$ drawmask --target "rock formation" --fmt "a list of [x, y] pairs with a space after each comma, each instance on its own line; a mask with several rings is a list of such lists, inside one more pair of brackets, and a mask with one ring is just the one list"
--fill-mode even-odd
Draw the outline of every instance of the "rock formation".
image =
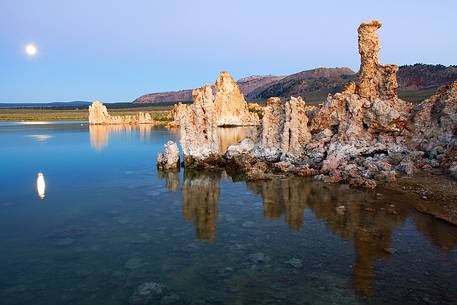
[[112, 116], [108, 113], [107, 108], [99, 101], [94, 101], [89, 107], [89, 124], [94, 125], [100, 125], [123, 124], [154, 124], [154, 121], [149, 113], [140, 112], [136, 115]]
[[212, 159], [216, 160], [220, 158], [220, 146], [228, 146], [221, 143], [219, 133], [217, 127], [222, 126], [255, 125], [259, 123], [258, 114], [249, 112], [247, 104], [236, 83], [227, 72], [222, 72], [216, 83], [214, 91], [211, 85], [206, 85], [193, 91], [193, 101], [192, 105], [178, 104], [172, 109], [175, 119], [181, 130], [181, 139], [180, 141], [183, 152], [185, 164], [188, 166], [207, 163]]
[[310, 141], [311, 135], [308, 129], [308, 118], [306, 115], [306, 109], [305, 104], [301, 97], [297, 98], [291, 97], [291, 99], [283, 104], [279, 98], [271, 98], [267, 100], [267, 105], [264, 109], [264, 113], [262, 121], [261, 134], [261, 141], [256, 156], [263, 157], [269, 161], [278, 160], [281, 154], [294, 158], [299, 158], [303, 152], [306, 144]]
[[176, 112], [178, 121], [181, 128], [181, 135], [180, 142], [184, 157], [184, 162], [186, 166], [191, 166], [195, 161], [206, 160], [219, 155], [219, 138], [216, 129], [216, 119], [214, 105], [214, 96], [210, 85], [193, 90], [193, 96], [194, 102], [191, 106], [181, 104]]
[[259, 119], [256, 113], [249, 112], [248, 106], [238, 85], [230, 75], [230, 74], [224, 71], [220, 73], [215, 85], [214, 106], [216, 118], [216, 126], [240, 126], [259, 125]]
[[[221, 162], [228, 168], [236, 168], [245, 173], [248, 180], [264, 180], [269, 178], [269, 173], [273, 171], [290, 172], [304, 176], [313, 176], [327, 182], [346, 182], [353, 186], [374, 188], [378, 181], [394, 181], [400, 172], [410, 175], [419, 170], [436, 167], [443, 167], [452, 175], [457, 176], [457, 146], [456, 142], [457, 122], [457, 81], [440, 91], [434, 96], [420, 105], [413, 112], [412, 105], [398, 98], [396, 74], [399, 68], [394, 65], [382, 65], [379, 61], [380, 40], [377, 31], [382, 24], [378, 21], [372, 21], [361, 24], [358, 30], [359, 52], [361, 56], [360, 74], [358, 82], [349, 82], [340, 93], [330, 95], [321, 106], [307, 106], [302, 99], [292, 97], [283, 104], [279, 98], [270, 98], [263, 110], [262, 123], [258, 137], [243, 140], [240, 144], [230, 146]], [[191, 144], [198, 148], [200, 158], [202, 148], [207, 146], [208, 141], [214, 144], [209, 127], [228, 124], [229, 120], [221, 119], [221, 110], [229, 97], [237, 96], [237, 91], [232, 88], [232, 83], [227, 75], [221, 74], [214, 97], [208, 86], [205, 100], [211, 101], [202, 107], [200, 120], [204, 120], [203, 127], [194, 132], [205, 136]], [[198, 121], [192, 118], [182, 122], [186, 125], [200, 126], [192, 122]], [[191, 145], [182, 148], [192, 157], [193, 152], [188, 149]], [[224, 93], [231, 90], [232, 94]]]
[[164, 153], [159, 153], [157, 157], [157, 166], [159, 169], [163, 169], [167, 170], [170, 169], [175, 169], [180, 167], [180, 163], [179, 150], [178, 146], [175, 142], [171, 141], [169, 141], [164, 145], [165, 151], [164, 149]]
[[397, 89], [398, 87], [396, 75], [398, 71], [398, 66], [394, 65], [380, 65], [379, 60], [380, 40], [377, 31], [381, 26], [381, 22], [374, 20], [376, 21], [366, 22], [361, 24], [358, 29], [358, 38], [359, 52], [361, 56], [360, 77], [359, 81], [358, 94], [363, 98], [373, 98], [377, 97], [386, 98], [393, 98], [397, 96]]
[[[203, 109], [204, 111], [208, 110], [214, 117], [216, 127], [217, 126], [253, 126], [259, 124], [259, 119], [257, 113], [248, 111], [250, 110], [239, 87], [235, 80], [226, 72], [221, 72], [214, 87], [210, 85], [206, 85], [193, 91], [192, 95], [194, 104], [199, 101], [195, 100], [199, 95], [194, 91], [205, 91], [211, 89], [212, 93], [211, 99], [208, 99], [205, 104]], [[180, 112], [187, 106], [179, 103], [172, 109], [175, 121], [169, 125], [174, 126], [179, 125]], [[207, 97], [210, 98], [209, 94]]]
[[448, 171], [450, 175], [457, 179], [457, 80], [450, 84], [450, 85], [440, 88], [435, 95], [418, 105], [414, 111], [412, 119], [413, 131], [412, 144], [413, 148], [424, 153], [428, 160], [424, 166], [441, 167]]

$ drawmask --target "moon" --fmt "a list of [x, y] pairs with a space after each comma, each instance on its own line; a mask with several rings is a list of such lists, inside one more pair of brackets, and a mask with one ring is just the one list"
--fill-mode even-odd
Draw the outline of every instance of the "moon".
[[38, 51], [37, 47], [35, 47], [37, 46], [33, 44], [29, 44], [25, 46], [25, 51], [28, 56], [32, 57], [36, 55]]

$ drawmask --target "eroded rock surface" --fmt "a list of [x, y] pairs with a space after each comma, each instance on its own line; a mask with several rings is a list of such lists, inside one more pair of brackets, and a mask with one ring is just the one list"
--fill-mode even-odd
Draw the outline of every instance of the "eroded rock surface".
[[305, 104], [301, 97], [297, 98], [291, 97], [291, 99], [283, 104], [279, 98], [271, 98], [267, 101], [267, 105], [264, 109], [264, 113], [262, 121], [260, 140], [258, 147], [255, 153], [259, 158], [264, 158], [269, 161], [278, 160], [281, 156], [293, 158], [299, 158], [303, 152], [307, 143], [311, 140], [311, 134], [308, 129], [308, 118], [306, 114]]
[[157, 167], [160, 169], [175, 169], [180, 167], [180, 163], [179, 150], [178, 146], [175, 142], [171, 141], [168, 141], [164, 146], [164, 153], [159, 153], [157, 157]]
[[249, 111], [248, 105], [243, 96], [238, 85], [228, 72], [222, 71], [215, 84], [214, 105], [217, 126], [240, 126], [259, 125], [259, 119], [257, 114]]
[[96, 125], [126, 124], [154, 124], [154, 121], [149, 113], [140, 112], [136, 115], [112, 116], [108, 113], [106, 106], [104, 106], [102, 102], [98, 101], [94, 101], [89, 107], [89, 124]]
[[181, 105], [177, 113], [177, 117], [181, 130], [181, 135], [180, 142], [184, 157], [185, 166], [191, 166], [195, 164], [202, 164], [210, 159], [219, 157], [219, 139], [216, 127], [217, 127], [214, 103], [214, 96], [210, 85], [205, 86], [194, 90], [192, 94], [195, 102], [191, 105]]
[[397, 89], [398, 87], [396, 75], [398, 71], [398, 66], [394, 65], [380, 65], [379, 60], [380, 40], [377, 31], [381, 26], [381, 22], [374, 20], [375, 21], [365, 22], [360, 25], [358, 29], [358, 38], [359, 52], [361, 56], [360, 76], [359, 81], [358, 94], [363, 98], [372, 98], [376, 97], [387, 98], [392, 98], [397, 96]]
[[[318, 106], [307, 106], [301, 98], [291, 97], [289, 101], [283, 102], [278, 98], [270, 98], [263, 110], [263, 116], [259, 136], [244, 140], [239, 144], [230, 146], [224, 156], [225, 167], [236, 168], [244, 172], [248, 180], [265, 180], [271, 172], [280, 172], [293, 173], [304, 176], [313, 176], [326, 182], [345, 182], [357, 187], [375, 188], [377, 181], [394, 181], [399, 174], [411, 175], [420, 170], [431, 168], [443, 168], [452, 175], [457, 176], [457, 146], [456, 141], [457, 123], [457, 82], [439, 90], [437, 94], [414, 109], [411, 104], [398, 98], [396, 74], [398, 69], [396, 65], [381, 65], [379, 59], [380, 42], [377, 30], [382, 26], [378, 20], [361, 24], [358, 30], [359, 50], [361, 57], [360, 77], [358, 82], [349, 82], [340, 93], [329, 96], [323, 104]], [[212, 119], [206, 119], [214, 125], [218, 126], [217, 115]], [[210, 118], [217, 110], [205, 111]]]
[[[213, 96], [207, 95], [206, 103], [202, 105], [205, 112], [208, 111], [208, 115], [213, 115], [215, 126], [250, 126], [259, 125], [258, 109], [250, 111], [247, 103], [238, 85], [228, 72], [222, 71], [214, 86], [206, 85], [193, 91], [192, 95], [193, 101], [192, 105], [199, 102], [197, 99], [196, 91], [207, 91], [211, 90]], [[185, 108], [189, 106], [179, 103], [171, 110], [174, 117], [174, 122], [169, 124], [171, 128], [180, 124], [181, 111], [185, 111]]]
[[440, 88], [435, 95], [421, 103], [415, 108], [412, 120], [413, 127], [412, 147], [425, 153], [428, 160], [426, 166], [437, 167], [441, 167], [447, 170], [451, 176], [457, 179], [457, 80], [450, 84], [450, 85]]

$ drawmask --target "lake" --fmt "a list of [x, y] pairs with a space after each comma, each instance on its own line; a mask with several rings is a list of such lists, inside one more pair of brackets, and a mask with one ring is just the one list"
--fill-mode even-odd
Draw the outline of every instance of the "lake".
[[[248, 183], [223, 171], [157, 171], [155, 162], [157, 154], [169, 139], [178, 141], [178, 131], [152, 127], [89, 126], [84, 122], [23, 124], [6, 123], [0, 125], [0, 304], [36, 305], [89, 304], [361, 304], [457, 304], [457, 228], [416, 211], [401, 195], [380, 189], [373, 191], [351, 189], [344, 185], [328, 185], [308, 178], [277, 176], [272, 181]], [[241, 138], [246, 129], [223, 129], [221, 149]], [[46, 184], [37, 186], [37, 177], [40, 172]]]

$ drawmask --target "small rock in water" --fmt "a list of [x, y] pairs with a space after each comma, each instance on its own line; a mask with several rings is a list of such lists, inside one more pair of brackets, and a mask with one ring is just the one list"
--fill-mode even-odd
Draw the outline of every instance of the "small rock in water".
[[385, 247], [387, 248], [383, 248], [384, 251], [390, 254], [394, 254], [396, 251], [396, 249], [389, 247]]
[[252, 254], [248, 256], [248, 260], [252, 261], [252, 262], [257, 264], [258, 263], [266, 263], [270, 261], [271, 260], [270, 257], [261, 252], [257, 252], [259, 253]]
[[152, 300], [157, 299], [161, 296], [163, 291], [164, 287], [162, 284], [154, 282], [147, 282], [140, 285], [129, 299], [129, 304], [132, 305], [145, 305], [149, 304]]
[[287, 264], [295, 268], [301, 268], [303, 266], [302, 261], [301, 259], [296, 258], [292, 258], [287, 261], [286, 260], [286, 264]]

